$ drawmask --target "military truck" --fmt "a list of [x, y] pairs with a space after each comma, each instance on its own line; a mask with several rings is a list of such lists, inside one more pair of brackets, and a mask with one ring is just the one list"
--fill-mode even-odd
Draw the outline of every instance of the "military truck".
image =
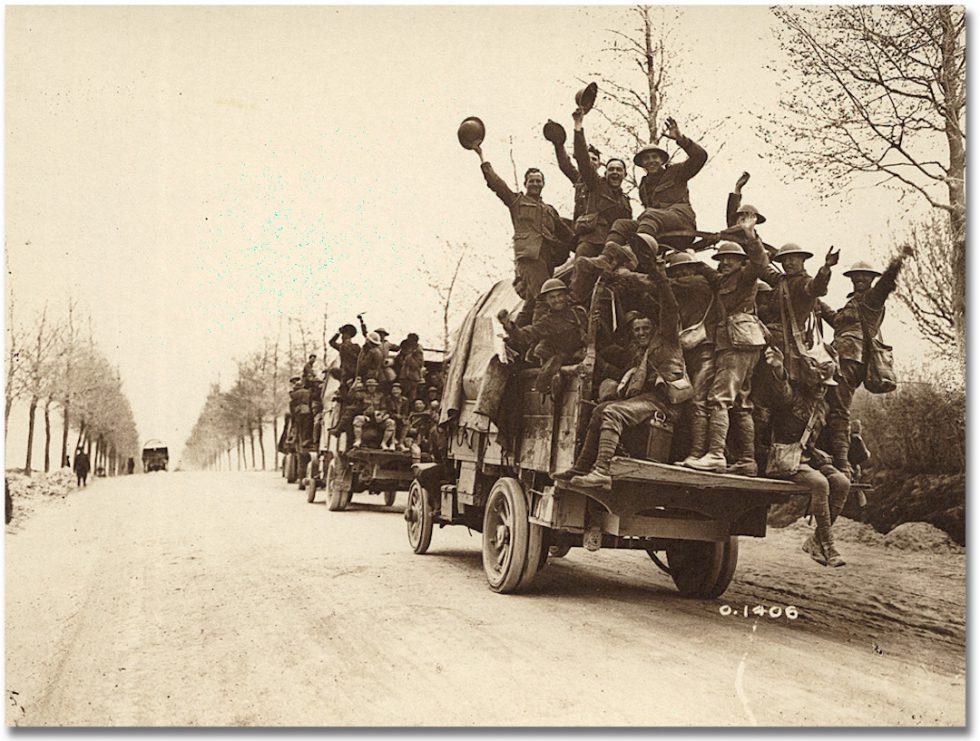
[[[599, 301], [601, 287], [594, 292], [585, 360], [576, 367], [562, 369], [567, 381], [557, 404], [532, 389], [538, 369], [503, 363], [502, 329], [495, 315], [503, 307], [514, 317], [522, 304], [509, 281], [500, 282], [478, 300], [461, 327], [448, 363], [441, 410], [447, 442], [442, 460], [418, 466], [405, 513], [409, 544], [417, 555], [427, 553], [435, 525], [461, 525], [482, 533], [483, 566], [490, 589], [503, 594], [526, 589], [550, 556], [559, 558], [575, 547], [631, 549], [642, 551], [670, 576], [681, 594], [714, 599], [725, 592], [736, 570], [739, 536], [765, 537], [769, 506], [797, 495], [808, 496], [806, 489], [787, 481], [700, 472], [668, 464], [656, 440], [665, 420], [655, 420], [623, 437], [623, 445], [611, 465], [611, 489], [585, 489], [552, 479], [551, 472], [569, 468], [577, 456], [594, 403], [592, 395], [597, 320], [615, 327], [614, 301]], [[502, 406], [495, 422], [476, 411], [489, 377], [506, 375]]]
[[142, 462], [144, 472], [163, 471], [167, 470], [169, 459], [168, 449], [165, 443], [156, 439], [152, 439], [145, 442], [142, 451]]

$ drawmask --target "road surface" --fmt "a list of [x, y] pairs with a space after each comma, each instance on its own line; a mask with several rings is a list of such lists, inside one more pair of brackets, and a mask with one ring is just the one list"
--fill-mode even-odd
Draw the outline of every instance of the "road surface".
[[[764, 540], [743, 538], [739, 567], [730, 590], [718, 601], [685, 600], [643, 552], [573, 550], [565, 559], [552, 559], [526, 595], [500, 596], [487, 589], [482, 570], [479, 535], [462, 528], [436, 529], [428, 556], [414, 556], [407, 546], [402, 492], [390, 510], [378, 498], [357, 494], [350, 512], [328, 512], [321, 493], [314, 505], [275, 473], [161, 473], [98, 481], [87, 490], [45, 503], [6, 540], [6, 682], [8, 726], [523, 725], [959, 725], [965, 723], [965, 557], [895, 552], [854, 543], [840, 544], [849, 566], [837, 570], [819, 567], [799, 551], [800, 530], [774, 531]], [[798, 619], [753, 615], [754, 606], [798, 608]]]

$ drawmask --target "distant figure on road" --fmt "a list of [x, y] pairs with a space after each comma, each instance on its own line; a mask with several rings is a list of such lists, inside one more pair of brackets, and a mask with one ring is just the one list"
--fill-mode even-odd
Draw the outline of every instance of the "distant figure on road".
[[77, 486], [85, 486], [88, 475], [91, 467], [89, 458], [83, 449], [79, 448], [76, 452], [74, 465], [73, 469], [77, 477]]
[[131, 475], [134, 473], [135, 463], [133, 457], [129, 457], [127, 463], [127, 474]]

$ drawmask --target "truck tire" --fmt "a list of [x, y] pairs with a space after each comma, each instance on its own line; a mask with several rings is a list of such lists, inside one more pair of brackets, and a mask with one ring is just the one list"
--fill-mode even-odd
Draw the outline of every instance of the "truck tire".
[[390, 507], [394, 504], [396, 497], [397, 492], [394, 490], [383, 491], [384, 499], [384, 503], [386, 507]]
[[326, 486], [328, 497], [327, 503], [329, 511], [344, 511], [350, 502], [352, 494], [351, 488], [352, 476], [350, 468], [338, 456], [334, 456], [329, 463], [326, 475]]
[[483, 521], [482, 558], [488, 584], [493, 591], [504, 594], [516, 591], [522, 584], [522, 578], [528, 563], [530, 537], [527, 504], [521, 484], [515, 478], [503, 477], [495, 482], [487, 498]]
[[433, 527], [433, 515], [427, 492], [418, 480], [413, 480], [409, 489], [405, 515], [409, 543], [416, 554], [421, 555], [426, 553], [431, 542]]
[[722, 562], [718, 577], [710, 589], [705, 592], [703, 596], [706, 598], [713, 599], [720, 597], [727, 589], [731, 582], [737, 566], [739, 545], [738, 536], [731, 536], [727, 542], [723, 544], [723, 551]]
[[317, 459], [311, 456], [311, 460], [307, 467], [306, 490], [308, 503], [314, 503], [316, 497], [318, 470], [318, 463]]
[[288, 453], [286, 460], [286, 478], [287, 484], [291, 484], [295, 483], [298, 475], [297, 466], [297, 457], [295, 453]]
[[[704, 598], [718, 596], [713, 594], [722, 574], [722, 568], [726, 563], [726, 552], [730, 553], [729, 541], [718, 542], [706, 541], [672, 540], [667, 546], [666, 550], [671, 576], [679, 592], [685, 596]], [[730, 573], [728, 577], [729, 583], [731, 578]], [[735, 553], [737, 559], [737, 545]]]

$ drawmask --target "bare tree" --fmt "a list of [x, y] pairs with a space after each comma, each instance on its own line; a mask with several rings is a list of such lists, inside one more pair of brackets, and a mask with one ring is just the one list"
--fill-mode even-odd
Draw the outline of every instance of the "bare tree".
[[15, 323], [14, 314], [14, 297], [12, 291], [9, 295], [8, 306], [7, 325], [6, 329], [8, 349], [5, 394], [5, 437], [8, 430], [10, 414], [14, 400], [18, 397], [23, 388], [21, 380], [21, 332]]
[[50, 361], [58, 340], [57, 334], [49, 324], [47, 314], [48, 310], [46, 304], [31, 331], [31, 344], [25, 355], [24, 394], [29, 400], [29, 417], [28, 434], [24, 474], [30, 476], [32, 469], [33, 441], [38, 403], [46, 394], [50, 380]]
[[895, 295], [909, 310], [921, 335], [933, 345], [945, 359], [952, 360], [957, 346], [954, 301], [954, 283], [953, 267], [948, 257], [953, 241], [949, 220], [934, 211], [927, 220], [912, 227], [908, 237], [916, 253], [906, 260]]
[[447, 277], [443, 277], [434, 272], [426, 266], [421, 269], [422, 274], [427, 283], [437, 295], [441, 312], [443, 349], [449, 349], [449, 317], [453, 294], [459, 277], [461, 266], [469, 248], [468, 244], [454, 245], [447, 241], [446, 245], [451, 255], [455, 255], [455, 261], [451, 273]]
[[772, 10], [783, 25], [781, 45], [799, 82], [782, 97], [783, 115], [769, 117], [767, 129], [783, 131], [784, 136], [769, 139], [802, 177], [817, 176], [830, 193], [839, 192], [841, 185], [863, 176], [920, 196], [949, 221], [949, 252], [940, 259], [952, 263], [953, 297], [952, 309], [957, 343], [964, 359], [965, 263], [965, 104], [965, 17], [963, 5], [839, 5], [816, 7], [776, 7]]

